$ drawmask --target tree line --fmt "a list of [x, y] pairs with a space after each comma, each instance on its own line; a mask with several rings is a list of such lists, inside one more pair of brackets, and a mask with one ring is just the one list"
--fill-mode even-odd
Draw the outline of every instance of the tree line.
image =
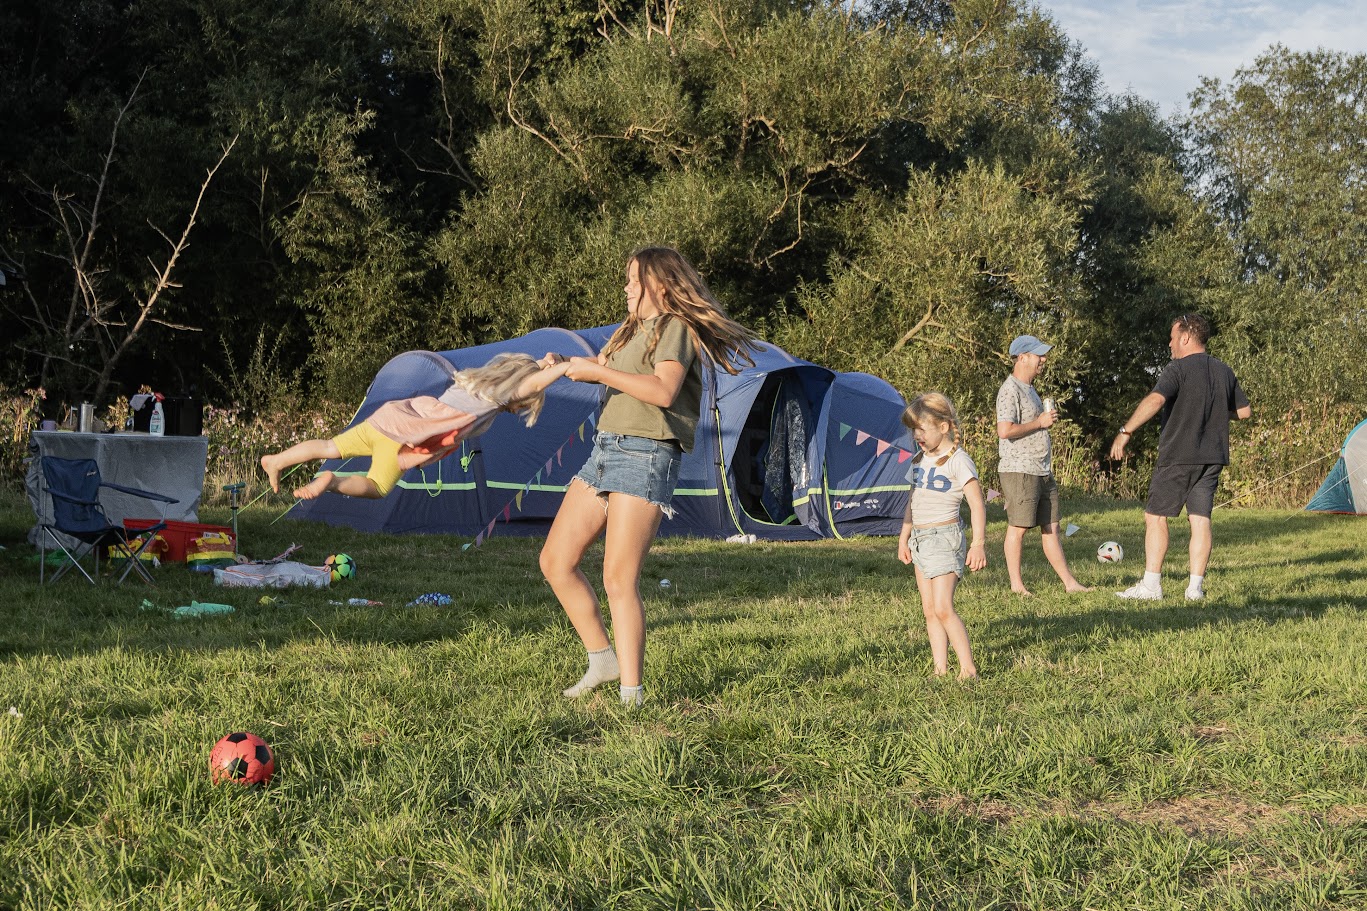
[[1059, 346], [1043, 383], [1086, 430], [1106, 439], [1151, 384], [1173, 315], [1196, 309], [1216, 324], [1212, 350], [1232, 363], [1264, 416], [1310, 401], [1329, 408], [1367, 401], [1367, 315], [1363, 302], [1367, 255], [1367, 58], [1271, 47], [1227, 83], [1208, 79], [1192, 96], [1188, 116], [1164, 121], [1150, 100], [1105, 93], [1086, 53], [1038, 8], [1012, 0], [878, 0], [866, 3], [732, 0], [16, 0], [0, 9], [0, 258], [9, 352], [0, 383], [45, 386], [53, 400], [108, 399], [146, 383], [162, 391], [228, 399], [248, 363], [331, 400], [357, 402], [383, 362], [408, 348], [445, 350], [555, 325], [581, 328], [621, 319], [624, 259], [642, 243], [674, 244], [696, 262], [732, 314], [793, 354], [833, 367], [879, 374], [907, 394], [939, 388], [971, 413], [991, 409], [1013, 335], [1029, 331]]

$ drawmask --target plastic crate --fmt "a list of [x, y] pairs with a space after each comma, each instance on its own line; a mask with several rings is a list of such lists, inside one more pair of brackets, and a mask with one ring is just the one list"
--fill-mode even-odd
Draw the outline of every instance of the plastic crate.
[[[185, 562], [187, 549], [191, 542], [202, 535], [213, 532], [223, 533], [233, 538], [231, 527], [172, 520], [166, 520], [166, 528], [158, 533], [167, 541], [168, 547], [167, 552], [162, 557], [163, 562]], [[149, 528], [162, 520], [156, 519], [142, 519], [126, 518], [123, 522], [124, 527], [130, 531], [138, 531]]]

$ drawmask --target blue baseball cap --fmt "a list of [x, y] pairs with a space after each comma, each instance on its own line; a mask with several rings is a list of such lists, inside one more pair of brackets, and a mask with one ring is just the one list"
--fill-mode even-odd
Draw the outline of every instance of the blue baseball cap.
[[1012, 357], [1024, 354], [1046, 355], [1054, 346], [1045, 343], [1033, 335], [1022, 335], [1015, 338], [1010, 345], [1009, 352]]

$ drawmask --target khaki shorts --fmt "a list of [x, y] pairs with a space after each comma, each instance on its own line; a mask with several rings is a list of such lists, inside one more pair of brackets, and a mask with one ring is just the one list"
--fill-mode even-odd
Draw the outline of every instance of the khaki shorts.
[[1008, 524], [1013, 527], [1030, 528], [1057, 525], [1060, 520], [1060, 511], [1058, 487], [1052, 475], [1039, 476], [1013, 472], [1003, 472], [999, 476], [1006, 505]]
[[377, 488], [381, 496], [386, 496], [394, 487], [403, 473], [398, 464], [398, 455], [402, 444], [377, 431], [367, 420], [332, 438], [332, 442], [336, 445], [342, 459], [365, 456], [370, 456], [371, 464], [366, 476]]

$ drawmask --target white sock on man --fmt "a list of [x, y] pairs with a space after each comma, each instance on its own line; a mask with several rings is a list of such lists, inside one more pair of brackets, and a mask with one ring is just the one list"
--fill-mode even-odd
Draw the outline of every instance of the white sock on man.
[[1156, 591], [1161, 591], [1161, 572], [1155, 572], [1145, 571], [1142, 584], [1147, 588]]
[[621, 701], [625, 705], [636, 707], [643, 705], [643, 685], [631, 686], [623, 685], [619, 687]]
[[573, 699], [587, 693], [600, 684], [618, 679], [620, 675], [618, 660], [613, 647], [610, 645], [601, 650], [588, 652], [588, 668], [579, 682], [562, 692], [565, 697]]
[[1188, 600], [1201, 600], [1204, 596], [1203, 584], [1204, 576], [1200, 575], [1192, 574], [1185, 593]]

